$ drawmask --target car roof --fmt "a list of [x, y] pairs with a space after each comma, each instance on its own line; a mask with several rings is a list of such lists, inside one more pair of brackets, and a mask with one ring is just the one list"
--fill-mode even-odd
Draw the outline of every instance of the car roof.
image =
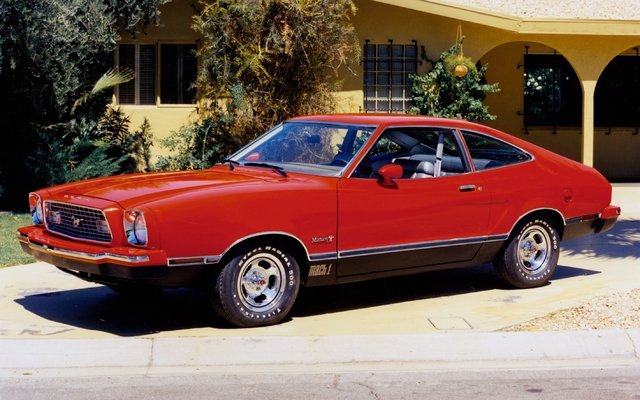
[[402, 125], [430, 125], [446, 127], [453, 127], [465, 129], [486, 130], [486, 126], [459, 119], [451, 119], [418, 115], [398, 114], [340, 114], [312, 115], [292, 118], [291, 121], [309, 121], [328, 122], [345, 123], [365, 125], [387, 126]]
[[398, 126], [422, 126], [426, 125], [436, 127], [449, 127], [459, 129], [464, 129], [486, 134], [504, 140], [531, 152], [536, 152], [542, 150], [538, 146], [518, 138], [512, 135], [484, 125], [460, 119], [453, 119], [418, 115], [400, 114], [357, 113], [359, 114], [336, 114], [314, 115], [304, 116], [292, 118], [290, 121], [308, 121], [327, 122], [375, 126], [383, 128]]

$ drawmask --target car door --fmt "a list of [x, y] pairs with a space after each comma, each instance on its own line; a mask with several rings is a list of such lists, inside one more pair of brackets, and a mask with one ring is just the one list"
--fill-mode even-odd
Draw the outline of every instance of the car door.
[[[470, 167], [463, 155], [460, 136], [456, 130], [440, 130], [432, 128], [395, 128], [385, 131], [351, 176], [341, 179], [338, 184], [338, 279], [410, 268], [453, 263], [471, 260], [485, 241], [492, 197], [479, 174], [469, 173]], [[376, 172], [385, 164], [397, 164], [403, 166], [403, 176], [389, 185], [383, 184]]]

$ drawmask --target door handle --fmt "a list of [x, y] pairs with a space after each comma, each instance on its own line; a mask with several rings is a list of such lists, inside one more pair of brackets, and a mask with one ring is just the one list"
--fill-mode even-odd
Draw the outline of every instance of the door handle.
[[474, 185], [462, 185], [464, 186], [460, 186], [459, 189], [460, 192], [471, 192], [476, 190], [476, 186]]

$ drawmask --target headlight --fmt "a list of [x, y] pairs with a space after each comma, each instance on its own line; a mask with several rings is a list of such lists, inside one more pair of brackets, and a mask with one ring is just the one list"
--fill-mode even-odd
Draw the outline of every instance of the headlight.
[[29, 193], [29, 200], [30, 210], [32, 217], [33, 222], [36, 224], [44, 224], [44, 215], [40, 196], [35, 193]]
[[147, 230], [146, 221], [142, 213], [134, 210], [126, 210], [124, 216], [124, 222], [125, 234], [129, 243], [136, 245], [147, 245]]

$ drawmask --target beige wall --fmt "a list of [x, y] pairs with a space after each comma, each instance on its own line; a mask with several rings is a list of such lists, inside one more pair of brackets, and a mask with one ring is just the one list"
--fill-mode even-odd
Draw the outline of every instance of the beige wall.
[[[588, 106], [585, 110], [585, 126], [581, 127], [557, 129], [554, 135], [551, 129], [529, 127], [529, 134], [524, 133], [522, 117], [517, 114], [523, 111], [523, 69], [518, 67], [523, 61], [526, 45], [530, 46], [529, 53], [541, 53], [557, 51], [564, 56], [574, 68], [588, 94], [592, 91], [599, 76], [612, 58], [640, 44], [640, 33], [612, 34], [617, 25], [613, 22], [576, 27], [576, 21], [538, 24], [550, 32], [562, 32], [554, 34], [537, 34], [538, 25], [533, 21], [519, 22], [508, 16], [494, 16], [448, 7], [435, 8], [434, 3], [411, 0], [353, 0], [359, 9], [353, 20], [362, 45], [367, 39], [376, 44], [388, 43], [390, 39], [399, 44], [407, 44], [416, 39], [419, 46], [425, 46], [429, 57], [435, 59], [454, 44], [459, 23], [466, 38], [463, 47], [465, 55], [489, 64], [487, 76], [489, 83], [500, 82], [501, 92], [489, 95], [486, 101], [490, 112], [499, 118], [487, 124], [571, 158], [593, 165], [608, 177], [621, 178], [640, 177], [640, 135], [632, 135], [632, 130], [616, 128], [607, 136], [604, 129], [592, 128]], [[201, 38], [190, 28], [193, 11], [190, 0], [175, 0], [160, 7], [162, 27], [149, 27], [146, 35], [138, 35], [140, 43], [175, 42], [193, 42]], [[131, 116], [133, 129], [137, 129], [145, 116], [149, 118], [155, 138], [164, 138], [195, 116], [195, 108], [180, 106], [122, 106]], [[355, 65], [356, 77], [343, 71], [344, 84], [336, 108], [336, 112], [360, 112], [363, 102], [362, 65]], [[418, 73], [426, 73], [429, 63], [422, 62]], [[518, 27], [527, 25], [526, 33], [516, 33]], [[153, 153], [162, 154], [167, 151], [156, 147]], [[122, 42], [131, 42], [131, 38], [125, 37]], [[581, 34], [569, 34], [565, 32], [578, 32]]]
[[[131, 118], [130, 130], [137, 130], [143, 122], [145, 117], [149, 120], [154, 137], [154, 144], [152, 151], [153, 156], [168, 154], [168, 150], [159, 146], [159, 140], [168, 137], [172, 132], [177, 130], [183, 125], [196, 118], [196, 107], [187, 105], [162, 105], [158, 106], [140, 105], [115, 105], [115, 94], [114, 97], [114, 106], [119, 107]], [[160, 17], [161, 25], [148, 27], [145, 33], [138, 34], [136, 38], [138, 43], [194, 43], [202, 40], [201, 36], [191, 29], [193, 10], [191, 0], [174, 0], [159, 7], [161, 13]], [[125, 32], [120, 43], [134, 43], [134, 39]]]
[[[629, 51], [640, 44], [640, 35], [610, 35], [611, 24], [592, 24], [593, 34], [520, 34], [486, 25], [486, 16], [478, 14], [477, 23], [472, 22], [473, 18], [465, 14], [466, 21], [435, 15], [385, 3], [387, 1], [357, 0], [358, 12], [353, 21], [362, 44], [367, 39], [376, 44], [387, 43], [390, 38], [396, 43], [408, 43], [412, 40], [417, 40], [419, 46], [425, 46], [429, 57], [435, 59], [455, 43], [457, 28], [460, 23], [465, 39], [463, 47], [465, 56], [489, 64], [487, 79], [489, 83], [500, 82], [501, 92], [494, 94], [489, 94], [485, 102], [491, 113], [497, 115], [497, 120], [486, 124], [547, 148], [553, 151], [595, 167], [606, 176], [614, 178], [640, 178], [640, 163], [636, 162], [640, 156], [640, 135], [633, 135], [634, 129], [614, 128], [611, 134], [605, 134], [608, 129], [594, 128], [592, 122], [592, 109], [587, 108], [582, 111], [590, 122], [584, 126], [557, 128], [554, 135], [552, 128], [530, 127], [525, 135], [522, 117], [518, 113], [524, 111], [523, 86], [523, 69], [517, 67], [524, 62], [525, 46], [530, 46], [529, 53], [551, 53], [555, 50], [566, 58], [573, 67], [587, 94], [592, 93], [598, 78], [606, 66], [615, 56]], [[346, 109], [356, 113], [362, 105], [362, 66], [357, 66], [358, 77], [346, 77], [345, 86], [355, 107]], [[559, 22], [553, 29], [559, 31], [575, 29], [572, 21], [565, 24]], [[418, 71], [423, 74], [428, 67], [424, 62]], [[419, 3], [404, 0], [399, 3], [415, 5]], [[459, 11], [460, 16], [468, 11]]]
[[575, 160], [581, 160], [581, 127], [570, 128], [566, 127], [558, 127], [553, 135], [553, 129], [548, 127], [528, 127], [526, 135], [523, 118], [524, 104], [523, 90], [524, 80], [524, 69], [518, 66], [524, 63], [525, 46], [530, 46], [529, 53], [553, 53], [553, 48], [532, 42], [511, 42], [494, 48], [481, 58], [482, 63], [489, 65], [486, 78], [490, 83], [499, 82], [501, 91], [495, 94], [489, 94], [485, 102], [491, 113], [497, 115], [497, 120], [485, 124], [509, 133], [513, 135], [549, 149], [553, 151]]

